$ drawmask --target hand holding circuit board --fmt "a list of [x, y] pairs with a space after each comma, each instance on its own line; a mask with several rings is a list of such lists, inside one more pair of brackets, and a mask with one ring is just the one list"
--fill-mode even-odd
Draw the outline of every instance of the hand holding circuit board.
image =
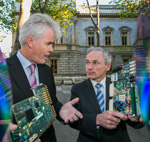
[[34, 89], [36, 95], [20, 102], [16, 104], [12, 105], [13, 112], [17, 121], [18, 129], [14, 131], [12, 131], [12, 137], [13, 141], [16, 141], [20, 142], [24, 141], [29, 142], [35, 141], [38, 137], [44, 133], [46, 129], [50, 126], [55, 119], [56, 115], [54, 108], [51, 104], [52, 104], [52, 102], [47, 88], [46, 85], [41, 84], [37, 86]]
[[133, 117], [138, 119], [141, 118], [140, 101], [140, 97], [138, 93], [138, 91], [135, 80], [135, 61], [131, 61], [131, 62], [115, 67], [112, 70], [113, 74], [111, 75], [111, 79], [112, 83], [110, 85], [110, 96], [109, 107], [111, 111], [120, 112], [129, 116], [129, 119], [136, 121], [136, 119], [131, 118]]

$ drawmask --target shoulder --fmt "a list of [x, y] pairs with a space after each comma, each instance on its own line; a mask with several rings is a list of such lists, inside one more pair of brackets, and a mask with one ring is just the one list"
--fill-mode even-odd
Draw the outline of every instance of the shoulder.
[[81, 82], [74, 85], [73, 86], [72, 88], [81, 88], [81, 89], [87, 86], [89, 86], [87, 85], [91, 83], [90, 79], [88, 79], [86, 80]]
[[8, 58], [6, 58], [6, 62], [8, 63], [12, 63], [18, 61], [19, 61], [15, 53], [14, 55]]
[[44, 70], [52, 72], [52, 71], [51, 67], [46, 64], [37, 64], [37, 65], [40, 70]]

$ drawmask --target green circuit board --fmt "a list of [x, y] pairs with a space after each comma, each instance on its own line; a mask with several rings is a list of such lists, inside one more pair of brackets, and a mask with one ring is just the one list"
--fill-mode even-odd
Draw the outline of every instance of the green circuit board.
[[41, 84], [32, 89], [35, 93], [35, 95], [34, 96], [20, 102], [16, 104], [12, 105], [12, 109], [17, 122], [18, 128], [17, 130], [13, 131], [12, 132], [12, 141], [17, 142], [32, 142], [36, 140], [39, 136], [43, 134], [46, 129], [50, 126], [55, 119], [56, 118], [56, 114], [53, 105], [52, 107], [52, 102], [46, 85]]
[[139, 96], [137, 87], [135, 81], [135, 61], [132, 61], [125, 64], [112, 68], [111, 82], [112, 82], [110, 85], [110, 95], [109, 106], [110, 110], [112, 110], [116, 112], [120, 112], [125, 114], [127, 115], [131, 115], [136, 118], [140, 118], [141, 117], [140, 102], [140, 96]]

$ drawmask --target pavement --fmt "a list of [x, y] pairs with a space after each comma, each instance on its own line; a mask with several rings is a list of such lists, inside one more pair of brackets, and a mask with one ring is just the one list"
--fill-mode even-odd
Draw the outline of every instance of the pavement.
[[[65, 125], [61, 124], [57, 119], [53, 124], [54, 124], [57, 140], [59, 142], [76, 142], [78, 135], [79, 132], [76, 130], [71, 128], [67, 125]], [[144, 128], [138, 129], [134, 129], [131, 127], [127, 125], [128, 131], [129, 134], [132, 142], [150, 142], [150, 130], [148, 130], [146, 126]], [[58, 100], [64, 104], [65, 103], [69, 101], [70, 99], [71, 92], [70, 92], [72, 85], [61, 85], [56, 87], [57, 91], [57, 96]]]

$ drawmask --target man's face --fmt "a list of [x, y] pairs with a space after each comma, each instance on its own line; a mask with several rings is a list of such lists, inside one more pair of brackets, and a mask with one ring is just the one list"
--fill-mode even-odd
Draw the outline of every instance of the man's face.
[[48, 56], [49, 56], [52, 51], [53, 53], [53, 48], [52, 44], [54, 43], [55, 39], [55, 34], [52, 28], [48, 28], [44, 33], [42, 37], [37, 40], [36, 41], [33, 37], [32, 49], [31, 53], [32, 53], [30, 61], [34, 63], [43, 64], [45, 63]]
[[107, 64], [106, 66], [105, 61], [103, 57], [103, 52], [99, 51], [91, 51], [91, 52], [87, 54], [86, 59], [86, 69], [87, 77], [97, 82], [99, 82], [106, 76], [106, 72], [110, 70], [111, 64]]

